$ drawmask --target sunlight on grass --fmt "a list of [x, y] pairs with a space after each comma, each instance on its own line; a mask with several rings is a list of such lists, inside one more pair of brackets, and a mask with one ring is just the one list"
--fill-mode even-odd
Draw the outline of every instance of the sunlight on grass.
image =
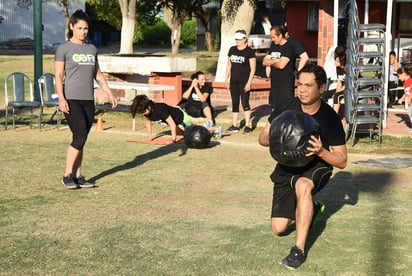
[[[20, 126], [15, 132], [1, 130], [2, 158], [1, 176], [3, 180], [0, 198], [0, 259], [1, 271], [7, 275], [38, 274], [77, 274], [110, 275], [116, 274], [163, 275], [283, 275], [290, 273], [278, 265], [294, 243], [295, 231], [281, 239], [270, 232], [269, 221], [272, 187], [269, 177], [274, 163], [266, 149], [261, 147], [241, 147], [230, 144], [221, 144], [206, 150], [185, 150], [184, 145], [156, 146], [125, 142], [138, 134], [134, 133], [99, 132], [92, 131], [85, 150], [84, 173], [89, 177], [95, 177], [99, 188], [68, 191], [59, 183], [64, 165], [65, 151], [70, 140], [69, 129], [58, 130], [49, 126], [41, 132]], [[326, 211], [308, 239], [308, 259], [297, 272], [304, 274], [340, 274], [343, 270], [347, 275], [407, 274], [411, 269], [409, 260], [412, 256], [406, 242], [411, 233], [409, 226], [412, 222], [410, 217], [412, 196], [409, 168], [396, 170], [366, 167], [349, 163], [346, 170], [338, 170], [329, 184], [317, 197], [325, 201]], [[230, 138], [234, 142], [245, 136], [239, 135]], [[352, 160], [363, 156], [357, 153], [350, 156]], [[106, 126], [113, 119], [106, 114]]]
[[[65, 164], [65, 154], [71, 139], [71, 132], [63, 122], [63, 128], [57, 131], [55, 123], [49, 124], [46, 118], [41, 132], [29, 128], [27, 121], [20, 120], [15, 132], [0, 127], [0, 176], [2, 180], [0, 192], [0, 275], [280, 275], [291, 275], [289, 271], [278, 265], [295, 243], [295, 230], [283, 237], [276, 237], [270, 230], [270, 211], [273, 188], [270, 177], [275, 164], [267, 149], [257, 144], [260, 127], [249, 135], [235, 134], [214, 142], [207, 150], [187, 149], [184, 144], [160, 146], [129, 142], [133, 139], [147, 137], [142, 116], [137, 118], [136, 132], [131, 132], [130, 113], [106, 112], [103, 116], [105, 131], [97, 132], [94, 125], [85, 148], [83, 173], [96, 181], [97, 188], [68, 191], [60, 183]], [[412, 188], [410, 184], [411, 168], [391, 169], [355, 164], [356, 160], [411, 155], [411, 138], [384, 136], [382, 148], [378, 148], [376, 141], [370, 144], [368, 137], [362, 137], [353, 149], [349, 147], [348, 168], [336, 171], [329, 184], [315, 197], [325, 202], [326, 210], [308, 238], [307, 260], [295, 273], [299, 275], [408, 275], [412, 269], [410, 245]], [[0, 70], [0, 81], [10, 71], [25, 67], [32, 76], [32, 56], [6, 57], [0, 55], [0, 65], [8, 70]], [[53, 55], [45, 57], [44, 71], [52, 70]], [[156, 133], [169, 134], [169, 129], [154, 123]], [[232, 117], [229, 111], [217, 119]], [[204, 62], [204, 68], [213, 66], [213, 62]], [[0, 101], [4, 102], [4, 93], [0, 93]]]

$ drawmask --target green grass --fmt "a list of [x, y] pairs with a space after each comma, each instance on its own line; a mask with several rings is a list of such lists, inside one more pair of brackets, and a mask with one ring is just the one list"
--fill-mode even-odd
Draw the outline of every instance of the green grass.
[[[72, 134], [66, 127], [59, 131], [52, 126], [45, 126], [42, 132], [19, 124], [16, 132], [0, 130], [1, 163], [0, 176], [2, 180], [0, 199], [0, 268], [2, 275], [48, 274], [63, 275], [284, 275], [291, 273], [278, 265], [294, 243], [295, 232], [281, 238], [273, 236], [269, 226], [272, 186], [269, 176], [275, 166], [267, 149], [257, 145], [258, 130], [249, 136], [238, 134], [222, 140], [206, 150], [186, 149], [184, 145], [156, 146], [127, 142], [131, 139], [145, 137], [143, 120], [139, 120], [136, 134], [128, 131], [130, 118], [121, 114], [106, 113], [105, 118], [106, 132], [92, 131], [85, 149], [83, 172], [97, 181], [98, 188], [72, 191], [66, 189], [59, 183], [64, 169], [65, 153]], [[361, 154], [352, 150], [347, 170], [338, 170], [329, 184], [317, 197], [325, 201], [327, 209], [308, 239], [309, 254], [306, 263], [296, 271], [300, 275], [407, 275], [410, 271], [412, 254], [409, 249], [412, 190], [410, 183], [410, 168], [394, 170], [355, 165], [352, 161], [383, 157], [372, 153]], [[155, 131], [165, 131], [159, 125]]]
[[[188, 149], [183, 145], [158, 146], [127, 142], [132, 139], [145, 137], [144, 121], [138, 117], [136, 133], [130, 132], [130, 114], [106, 112], [104, 118], [105, 132], [91, 131], [85, 150], [83, 173], [96, 181], [98, 188], [69, 191], [60, 184], [64, 168], [66, 150], [72, 134], [66, 127], [57, 131], [54, 125], [45, 125], [42, 132], [20, 123], [15, 131], [0, 129], [0, 275], [289, 275], [290, 271], [278, 265], [294, 244], [295, 231], [283, 237], [275, 237], [269, 227], [272, 190], [272, 184], [269, 177], [275, 164], [267, 149], [256, 145], [260, 127], [249, 135], [237, 134], [213, 143], [210, 148], [203, 150]], [[410, 242], [412, 219], [410, 215], [412, 198], [411, 169], [387, 169], [354, 164], [353, 161], [390, 156], [404, 156], [412, 153], [411, 139], [385, 136], [382, 149], [378, 149], [376, 143], [370, 144], [368, 138], [363, 138], [349, 153], [348, 168], [336, 171], [329, 184], [316, 197], [325, 201], [326, 209], [308, 240], [308, 260], [296, 271], [296, 275], [409, 275], [412, 268]], [[167, 132], [167, 128], [156, 125], [153, 130], [157, 133]], [[218, 121], [229, 114], [218, 115]], [[17, 60], [7, 64], [13, 67]], [[0, 55], [0, 62], [4, 63], [4, 57]]]

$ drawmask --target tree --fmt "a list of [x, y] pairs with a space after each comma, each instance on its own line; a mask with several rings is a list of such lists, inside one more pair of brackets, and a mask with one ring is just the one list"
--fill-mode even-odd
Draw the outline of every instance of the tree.
[[178, 53], [179, 47], [180, 45], [181, 29], [186, 16], [185, 15], [181, 10], [178, 3], [175, 7], [174, 3], [172, 6], [166, 5], [163, 9], [164, 16], [164, 20], [167, 25], [170, 29], [171, 30], [170, 41], [172, 50], [172, 54], [174, 54]]
[[242, 29], [249, 33], [251, 29], [253, 21], [255, 4], [254, 0], [224, 0], [222, 4], [221, 13], [222, 13], [221, 36], [221, 44], [215, 80], [218, 81], [224, 81], [226, 71], [227, 59], [227, 54], [231, 46], [234, 45], [234, 34], [236, 30]]
[[203, 10], [203, 5], [208, 3], [208, 0], [161, 0], [157, 1], [157, 11], [163, 11], [164, 15], [164, 20], [165, 22], [171, 30], [171, 35], [170, 39], [172, 48], [172, 53], [174, 54], [178, 53], [180, 43], [181, 31], [184, 21], [188, 19], [197, 14], [201, 14], [201, 10]]
[[87, 10], [93, 21], [100, 21], [104, 22], [108, 25], [112, 26], [115, 29], [119, 31], [121, 30], [122, 22], [122, 16], [119, 3], [115, 1], [109, 0], [87, 0]]
[[63, 12], [65, 19], [65, 35], [66, 39], [68, 39], [69, 29], [69, 19], [70, 17], [68, 9], [68, 0], [61, 0], [61, 3], [63, 7]]
[[120, 54], [129, 54], [133, 53], [133, 39], [135, 26], [136, 10], [136, 0], [119, 0], [119, 3], [122, 16], [121, 40], [120, 49]]
[[213, 45], [212, 36], [209, 26], [210, 18], [210, 14], [206, 14], [205, 7], [204, 9], [203, 5], [208, 4], [211, 2], [213, 2], [214, 3], [218, 1], [208, 1], [209, 3], [205, 3], [200, 7], [198, 8], [193, 11], [195, 17], [199, 20], [203, 27], [205, 32], [205, 36], [207, 48], [210, 53], [213, 49]]

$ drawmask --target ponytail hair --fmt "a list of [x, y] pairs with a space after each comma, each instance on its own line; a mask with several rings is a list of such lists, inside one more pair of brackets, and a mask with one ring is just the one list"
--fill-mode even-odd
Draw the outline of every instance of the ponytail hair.
[[90, 26], [91, 22], [91, 20], [87, 13], [80, 9], [78, 9], [72, 14], [69, 20], [68, 32], [67, 37], [68, 40], [73, 37], [73, 31], [71, 27], [72, 26], [74, 26], [77, 22], [82, 20], [86, 22], [87, 22], [88, 26]]
[[144, 113], [146, 109], [151, 108], [153, 108], [154, 104], [155, 103], [151, 100], [145, 95], [137, 95], [133, 100], [133, 101], [130, 107], [130, 111], [133, 119], [134, 118], [135, 118], [136, 113]]

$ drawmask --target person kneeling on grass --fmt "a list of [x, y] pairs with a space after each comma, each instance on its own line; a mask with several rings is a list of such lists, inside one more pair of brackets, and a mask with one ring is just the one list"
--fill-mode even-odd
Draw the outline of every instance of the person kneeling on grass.
[[[296, 227], [296, 236], [295, 245], [291, 249], [290, 254], [281, 261], [281, 265], [294, 270], [306, 260], [305, 246], [309, 231], [314, 225], [318, 216], [324, 211], [324, 205], [320, 201], [313, 202], [313, 195], [320, 191], [327, 183], [332, 174], [333, 166], [342, 169], [346, 167], [347, 161], [347, 153], [345, 137], [345, 133], [338, 114], [327, 104], [321, 98], [326, 86], [326, 73], [320, 66], [309, 64], [299, 71], [298, 78], [297, 97], [293, 99], [285, 106], [285, 110], [293, 110], [306, 113], [313, 117], [319, 125], [321, 137], [311, 136], [306, 156], [314, 156], [314, 160], [303, 167], [293, 167], [277, 164], [270, 178], [274, 183], [271, 222], [272, 232], [280, 236], [294, 223]], [[270, 130], [271, 122], [284, 111], [275, 109], [270, 116], [266, 125], [259, 137], [259, 143], [263, 146], [269, 146]]]
[[[169, 125], [171, 130], [171, 139], [170, 143], [175, 143], [177, 134], [178, 133], [184, 134], [185, 129], [191, 125], [192, 123], [189, 115], [181, 109], [177, 107], [170, 106], [164, 103], [156, 103], [151, 100], [145, 95], [139, 95], [134, 98], [132, 105], [130, 106], [130, 110], [133, 118], [135, 119], [136, 113], [142, 113], [145, 119], [146, 127], [148, 136], [148, 140], [152, 140], [152, 127], [151, 123], [154, 122], [161, 121]], [[214, 132], [216, 136], [221, 133], [222, 129], [220, 128], [209, 128], [209, 131]]]

